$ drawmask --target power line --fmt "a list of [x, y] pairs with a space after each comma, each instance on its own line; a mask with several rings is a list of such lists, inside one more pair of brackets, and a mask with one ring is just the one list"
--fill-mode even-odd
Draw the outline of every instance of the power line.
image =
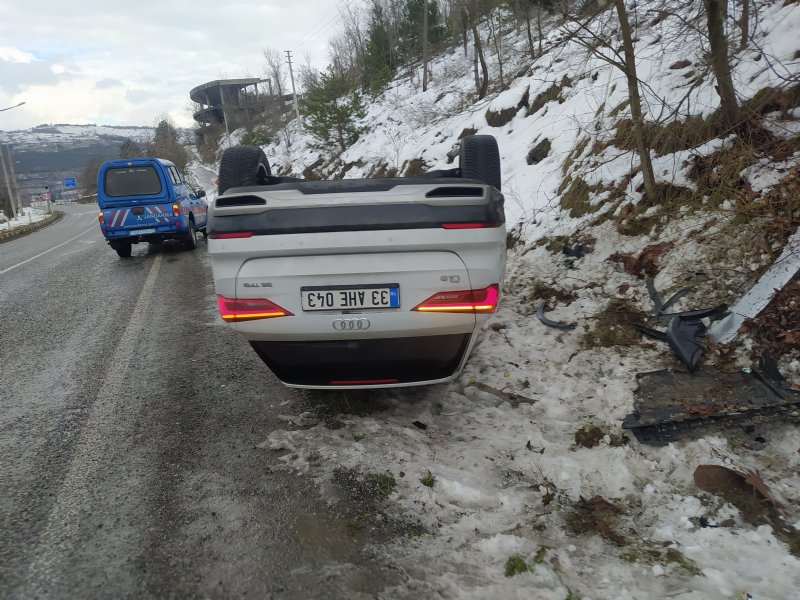
[[339, 0], [335, 9], [328, 13], [320, 26], [313, 32], [304, 37], [300, 42], [295, 45], [295, 49], [296, 51], [303, 48], [308, 45], [317, 38], [326, 33], [338, 25], [340, 20], [339, 16], [341, 8], [344, 4], [343, 0]]

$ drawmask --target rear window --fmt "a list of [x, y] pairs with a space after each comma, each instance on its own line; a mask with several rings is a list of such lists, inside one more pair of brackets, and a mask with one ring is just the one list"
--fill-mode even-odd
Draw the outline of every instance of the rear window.
[[111, 168], [106, 171], [104, 183], [106, 196], [115, 197], [149, 195], [159, 195], [163, 188], [159, 177], [154, 167], [150, 166], [133, 167]]

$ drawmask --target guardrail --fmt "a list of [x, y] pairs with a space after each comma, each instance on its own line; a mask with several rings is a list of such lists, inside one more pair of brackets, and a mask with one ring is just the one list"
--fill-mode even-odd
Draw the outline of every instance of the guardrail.
[[8, 241], [12, 239], [26, 235], [38, 230], [51, 224], [63, 217], [64, 213], [56, 211], [51, 215], [49, 215], [42, 220], [31, 224], [15, 226], [13, 229], [0, 231], [0, 243]]

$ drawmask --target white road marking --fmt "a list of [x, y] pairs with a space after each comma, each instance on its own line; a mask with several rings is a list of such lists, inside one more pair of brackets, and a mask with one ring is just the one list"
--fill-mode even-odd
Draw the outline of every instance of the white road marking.
[[100, 385], [97, 395], [85, 424], [75, 445], [73, 454], [64, 479], [58, 491], [45, 528], [39, 538], [39, 546], [35, 558], [30, 565], [26, 576], [28, 591], [35, 597], [44, 597], [52, 594], [52, 585], [57, 584], [62, 571], [60, 563], [71, 554], [81, 522], [81, 513], [87, 508], [90, 497], [92, 476], [98, 471], [100, 461], [108, 458], [107, 451], [115, 442], [108, 437], [108, 426], [112, 423], [117, 403], [126, 401], [129, 396], [129, 390], [125, 382], [133, 359], [140, 332], [146, 328], [153, 291], [162, 260], [161, 254], [155, 256], [152, 266], [125, 329], [109, 363], [109, 369]]
[[2, 270], [0, 270], [0, 275], [6, 273], [40, 257], [69, 243], [91, 231], [96, 230], [98, 226], [94, 225], [92, 227], [68, 240], [49, 249], [12, 266]]

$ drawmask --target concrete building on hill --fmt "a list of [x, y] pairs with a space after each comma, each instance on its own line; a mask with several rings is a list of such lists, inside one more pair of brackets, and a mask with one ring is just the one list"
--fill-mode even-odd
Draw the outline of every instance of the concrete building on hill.
[[204, 138], [206, 127], [223, 126], [228, 133], [239, 127], [251, 128], [255, 119], [267, 111], [274, 101], [271, 93], [266, 93], [259, 85], [270, 81], [257, 78], [242, 78], [210, 81], [194, 88], [190, 91], [190, 99], [197, 104], [193, 117], [200, 127], [195, 131], [199, 139]]

